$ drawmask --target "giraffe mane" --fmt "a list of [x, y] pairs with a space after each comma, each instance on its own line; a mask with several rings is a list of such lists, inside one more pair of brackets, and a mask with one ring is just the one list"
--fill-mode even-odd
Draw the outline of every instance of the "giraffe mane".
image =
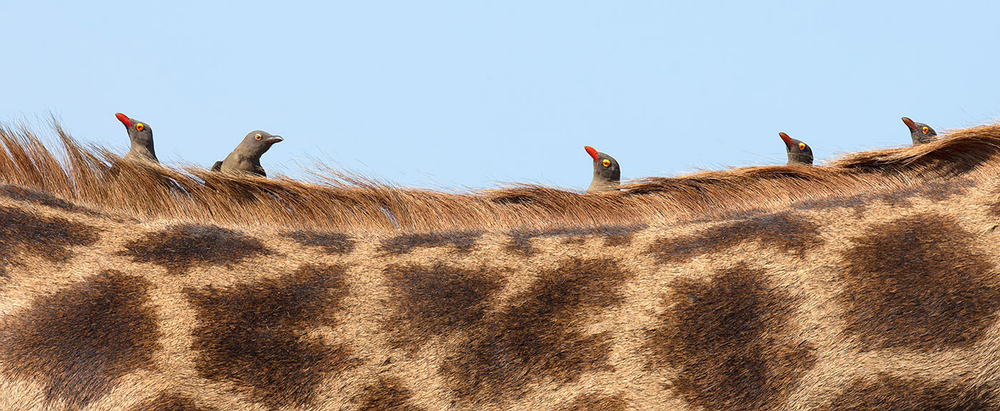
[[52, 194], [73, 203], [130, 218], [159, 218], [237, 226], [278, 225], [291, 229], [314, 228], [348, 231], [413, 231], [439, 229], [467, 230], [646, 224], [668, 221], [695, 220], [758, 211], [772, 211], [795, 202], [833, 196], [848, 196], [911, 187], [933, 180], [967, 174], [984, 167], [1000, 168], [1000, 123], [952, 131], [948, 136], [930, 144], [849, 154], [823, 167], [779, 166], [747, 167], [701, 172], [679, 177], [652, 177], [624, 183], [619, 191], [589, 196], [578, 191], [522, 184], [497, 189], [457, 192], [407, 188], [330, 170], [312, 172], [312, 182], [282, 177], [264, 179], [215, 173], [191, 166], [175, 167], [122, 160], [118, 155], [97, 146], [84, 147], [54, 122], [61, 147], [51, 148], [29, 129], [0, 126], [0, 182]]

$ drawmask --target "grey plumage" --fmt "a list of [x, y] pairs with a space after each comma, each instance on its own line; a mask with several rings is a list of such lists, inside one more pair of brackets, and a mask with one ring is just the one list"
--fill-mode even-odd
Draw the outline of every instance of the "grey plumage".
[[126, 127], [130, 141], [130, 149], [123, 159], [149, 161], [159, 163], [154, 150], [152, 131], [148, 124], [131, 118], [121, 113], [115, 113], [116, 118]]
[[598, 152], [593, 148], [585, 145], [585, 149], [594, 161], [594, 169], [592, 181], [586, 193], [593, 193], [610, 191], [614, 191], [620, 183], [620, 167], [617, 161], [612, 157], [604, 153]]
[[814, 158], [812, 150], [807, 144], [797, 139], [792, 138], [783, 132], [779, 132], [779, 136], [785, 142], [788, 161], [786, 165], [812, 165]]
[[901, 119], [911, 132], [911, 138], [913, 145], [925, 144], [937, 140], [937, 133], [930, 127], [927, 124], [915, 122], [907, 117], [902, 117]]
[[214, 164], [211, 170], [226, 173], [236, 174], [239, 173], [248, 173], [266, 177], [266, 173], [260, 162], [260, 157], [275, 143], [283, 141], [282, 137], [259, 130], [255, 130], [246, 135], [242, 142], [222, 161], [219, 161]]

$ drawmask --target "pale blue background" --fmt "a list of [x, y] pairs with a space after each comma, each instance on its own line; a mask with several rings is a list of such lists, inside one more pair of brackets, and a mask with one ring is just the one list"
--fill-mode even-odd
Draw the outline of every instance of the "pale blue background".
[[940, 131], [996, 121], [1000, 116], [1000, 1], [961, 2], [711, 2], [620, 1], [498, 2], [468, 1], [398, 2], [245, 2], [241, 6], [205, 5], [200, 1], [88, 3], [4, 2], [0, 6], [3, 63], [0, 67], [0, 122], [21, 123], [51, 135], [44, 122], [50, 112], [77, 138], [125, 153], [128, 138], [113, 114], [119, 111], [152, 125], [161, 162], [207, 166], [225, 156], [248, 131], [258, 128], [286, 137], [262, 159], [268, 171], [302, 178], [314, 158], [336, 168], [404, 185], [455, 189], [493, 187], [502, 182], [529, 182], [584, 189], [590, 182], [591, 163], [582, 146], [591, 145], [618, 158], [625, 178], [682, 174], [701, 169], [786, 162], [779, 130], [810, 143], [821, 163], [845, 152], [909, 144], [909, 135], [899, 116], [926, 122]]

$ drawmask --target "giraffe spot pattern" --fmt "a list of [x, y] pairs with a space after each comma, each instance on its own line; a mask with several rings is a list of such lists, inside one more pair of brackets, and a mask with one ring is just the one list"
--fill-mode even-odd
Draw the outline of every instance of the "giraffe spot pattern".
[[246, 259], [273, 253], [257, 239], [235, 231], [211, 225], [180, 224], [169, 227], [162, 231], [147, 233], [143, 238], [129, 242], [118, 254], [130, 257], [136, 262], [151, 263], [163, 266], [172, 274], [185, 274], [192, 266], [213, 266], [234, 264]]
[[867, 379], [856, 379], [850, 386], [840, 393], [826, 406], [819, 408], [820, 411], [866, 411], [870, 410], [893, 411], [922, 411], [926, 410], [943, 411], [969, 411], [996, 410], [999, 406], [995, 393], [985, 387], [970, 386], [964, 383], [956, 383], [952, 384], [892, 376], [887, 374], [880, 374], [874, 381]]
[[920, 185], [887, 190], [869, 192], [847, 196], [841, 196], [833, 195], [815, 199], [804, 200], [793, 203], [791, 207], [797, 209], [815, 209], [850, 208], [859, 214], [874, 203], [881, 202], [891, 204], [896, 208], [909, 208], [913, 206], [912, 199], [917, 196], [940, 202], [948, 200], [953, 197], [965, 194], [969, 188], [976, 186], [973, 180], [949, 180], [945, 182], [927, 182]]
[[80, 213], [95, 216], [100, 216], [101, 214], [86, 208], [81, 207], [46, 193], [12, 185], [0, 186], [0, 196], [6, 197], [16, 201], [21, 201], [74, 213]]
[[195, 402], [189, 398], [175, 394], [161, 393], [159, 396], [131, 407], [128, 411], [217, 411], [212, 407], [203, 407], [197, 406]]
[[143, 279], [112, 270], [106, 270], [86, 280], [51, 295], [41, 297], [25, 312], [13, 315], [12, 321], [0, 331], [0, 362], [17, 377], [31, 379], [45, 386], [44, 394], [47, 401], [63, 400], [71, 408], [81, 408], [109, 392], [117, 379], [140, 368], [151, 369], [154, 365], [152, 355], [159, 348], [158, 339], [160, 335], [154, 310], [147, 305], [151, 284]]
[[309, 246], [320, 247], [325, 252], [329, 254], [349, 254], [354, 248], [355, 244], [353, 240], [345, 234], [341, 233], [331, 232], [318, 233], [313, 231], [299, 230], [298, 231], [287, 233], [286, 236], [305, 246]]
[[547, 379], [559, 383], [574, 382], [584, 373], [613, 369], [607, 362], [611, 347], [610, 332], [587, 334], [582, 331], [585, 318], [607, 308], [621, 304], [623, 300], [619, 288], [631, 275], [609, 259], [572, 260], [561, 263], [556, 267], [541, 270], [535, 283], [527, 290], [511, 299], [507, 307], [486, 317], [478, 326], [470, 327], [463, 340], [441, 367], [441, 372], [451, 384], [453, 390], [460, 399], [474, 403], [482, 401], [495, 402], [518, 397], [527, 391], [529, 384]]
[[651, 245], [649, 251], [660, 263], [683, 263], [699, 255], [715, 252], [736, 246], [747, 241], [757, 241], [763, 246], [774, 246], [784, 251], [801, 256], [808, 250], [822, 244], [823, 240], [819, 234], [819, 226], [806, 218], [789, 212], [779, 212], [726, 223], [708, 228], [694, 234], [675, 238], [660, 238]]
[[457, 251], [464, 252], [468, 252], [472, 250], [482, 233], [481, 231], [437, 231], [436, 232], [405, 234], [384, 240], [377, 250], [386, 254], [395, 255], [408, 253], [416, 248], [426, 248], [443, 247], [451, 244]]
[[412, 393], [402, 385], [398, 379], [394, 378], [381, 379], [375, 384], [366, 388], [358, 402], [360, 403], [359, 411], [420, 411], [424, 409], [410, 404]]
[[54, 263], [67, 261], [73, 254], [69, 247], [83, 245], [93, 245], [99, 238], [99, 229], [87, 225], [70, 221], [63, 218], [42, 216], [30, 214], [20, 209], [0, 206], [0, 273], [0, 277], [6, 276], [6, 266], [14, 262], [14, 254], [19, 251], [38, 256]]
[[493, 268], [468, 270], [437, 264], [430, 267], [415, 265], [391, 265], [384, 271], [387, 284], [393, 291], [390, 304], [394, 313], [385, 326], [391, 336], [391, 344], [415, 350], [433, 336], [446, 335], [473, 326], [482, 320], [486, 307], [486, 301], [504, 285], [503, 276], [505, 270]]
[[739, 263], [736, 267], [719, 272], [709, 281], [679, 279], [672, 286], [672, 291], [663, 302], [667, 310], [659, 316], [659, 326], [651, 332], [646, 346], [652, 351], [650, 369], [674, 367], [678, 374], [673, 386], [677, 393], [695, 406], [716, 410], [771, 409], [785, 400], [801, 378], [815, 363], [815, 348], [803, 341], [785, 341], [789, 321], [793, 314], [794, 301], [784, 292], [769, 285], [764, 272]]
[[581, 244], [588, 237], [596, 236], [604, 238], [604, 245], [611, 247], [626, 246], [630, 244], [635, 233], [648, 227], [643, 224], [634, 224], [632, 225], [605, 225], [593, 227], [568, 227], [542, 230], [516, 231], [511, 233], [511, 239], [506, 248], [512, 253], [524, 256], [530, 256], [539, 253], [538, 249], [533, 247], [530, 240], [535, 238], [556, 237], [565, 237], [565, 244]]
[[330, 374], [349, 369], [357, 364], [347, 347], [340, 345], [329, 345], [317, 340], [307, 338], [305, 334], [311, 327], [336, 325], [330, 315], [342, 308], [342, 300], [348, 291], [343, 275], [345, 270], [339, 266], [306, 265], [278, 279], [271, 279], [220, 289], [211, 286], [204, 290], [186, 289], [185, 293], [196, 311], [199, 324], [193, 332], [194, 338], [192, 349], [200, 353], [195, 362], [198, 373], [205, 378], [216, 381], [229, 381], [239, 386], [256, 401], [274, 409], [289, 406], [308, 407], [320, 382]]
[[578, 397], [571, 403], [566, 406], [559, 409], [561, 411], [625, 411], [628, 405], [622, 395], [608, 396], [593, 394], [583, 394]]
[[855, 336], [858, 344], [868, 350], [898, 347], [923, 350], [969, 346], [980, 338], [984, 332], [996, 319], [996, 313], [1000, 306], [1000, 290], [994, 285], [985, 283], [983, 279], [995, 277], [994, 266], [974, 247], [973, 234], [961, 228], [956, 220], [948, 216], [935, 214], [919, 214], [872, 227], [866, 234], [852, 240], [854, 246], [843, 253], [845, 267], [842, 273], [844, 288], [838, 299], [845, 308], [846, 333]]

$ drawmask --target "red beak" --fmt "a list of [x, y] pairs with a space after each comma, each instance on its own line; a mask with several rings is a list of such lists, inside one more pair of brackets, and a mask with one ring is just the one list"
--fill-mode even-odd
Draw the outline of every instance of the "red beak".
[[598, 154], [596, 150], [592, 147], [588, 146], [585, 146], [585, 149], [589, 155], [593, 158], [594, 162], [598, 162]]
[[907, 117], [901, 117], [902, 120], [911, 131], [915, 131], [918, 129], [917, 128], [914, 121]]
[[130, 127], [132, 126], [131, 122], [127, 116], [121, 113], [116, 113], [115, 115], [118, 120], [123, 123], [126, 127]]
[[789, 148], [792, 147], [793, 143], [791, 139], [787, 134], [783, 132], [779, 132], [779, 136]]

